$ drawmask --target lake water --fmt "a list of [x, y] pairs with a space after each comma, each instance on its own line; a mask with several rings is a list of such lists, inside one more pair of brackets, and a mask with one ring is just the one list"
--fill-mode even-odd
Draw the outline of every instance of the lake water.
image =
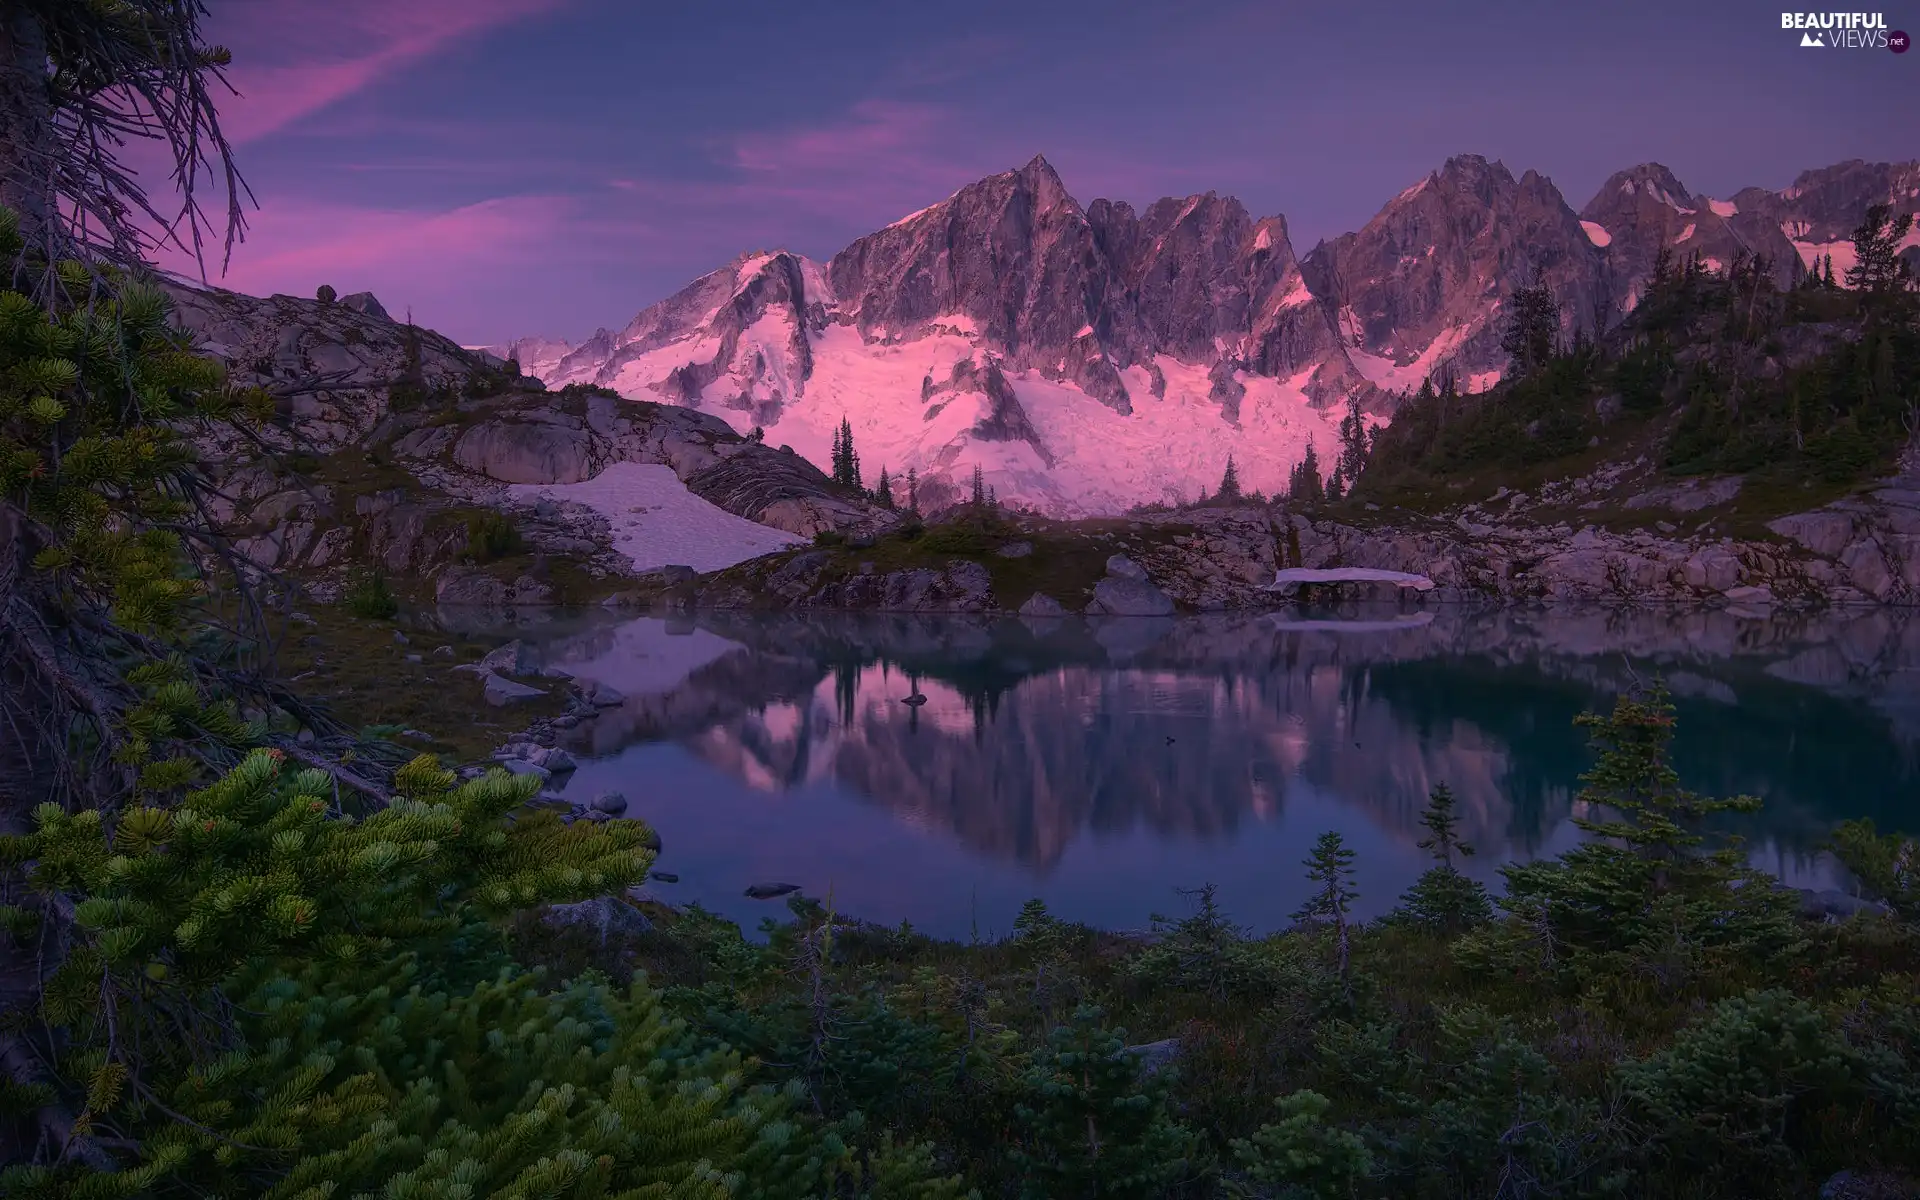
[[1261, 931], [1283, 927], [1307, 891], [1301, 860], [1322, 830], [1339, 830], [1356, 851], [1362, 910], [1380, 914], [1426, 865], [1415, 819], [1431, 786], [1446, 782], [1459, 798], [1466, 836], [1480, 851], [1467, 868], [1492, 884], [1503, 861], [1556, 853], [1573, 843], [1576, 778], [1591, 762], [1574, 716], [1609, 704], [1634, 679], [1666, 678], [1680, 715], [1675, 757], [1684, 782], [1700, 792], [1759, 794], [1767, 807], [1739, 826], [1755, 859], [1801, 887], [1841, 882], [1818, 845], [1837, 819], [1869, 815], [1885, 828], [1920, 828], [1920, 615], [1892, 610], [1767, 619], [1718, 611], [1441, 608], [1409, 615], [1355, 611], [1105, 621], [717, 613], [674, 618], [557, 617], [515, 630], [552, 664], [614, 685], [629, 697], [566, 743], [583, 762], [562, 793], [580, 800], [616, 788], [660, 831], [665, 848], [657, 867], [681, 878], [652, 888], [670, 902], [698, 901], [751, 927], [784, 907], [742, 897], [752, 882], [790, 881], [850, 914], [952, 936], [1005, 934], [1023, 900], [1039, 895], [1059, 915], [1110, 928], [1141, 928], [1153, 913], [1185, 914], [1179, 889], [1212, 882], [1233, 916]]

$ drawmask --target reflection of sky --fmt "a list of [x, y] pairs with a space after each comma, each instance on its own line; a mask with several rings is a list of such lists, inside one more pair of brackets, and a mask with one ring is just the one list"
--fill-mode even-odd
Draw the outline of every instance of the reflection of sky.
[[[1503, 861], [1560, 853], [1579, 837], [1569, 810], [1590, 758], [1572, 716], [1608, 704], [1625, 662], [1583, 626], [1577, 651], [1484, 638], [1471, 627], [1423, 631], [1418, 642], [1290, 634], [1276, 646], [1223, 642], [1228, 652], [1122, 668], [1070, 655], [1034, 669], [1013, 664], [1045, 649], [1029, 643], [998, 657], [972, 642], [945, 667], [921, 645], [914, 676], [865, 650], [815, 649], [789, 629], [770, 639], [736, 623], [721, 634], [642, 619], [548, 643], [548, 660], [613, 683], [635, 699], [602, 720], [602, 757], [586, 762], [565, 789], [576, 798], [614, 787], [661, 830], [667, 850], [659, 866], [683, 879], [659, 889], [669, 899], [696, 899], [749, 925], [783, 907], [741, 898], [748, 883], [790, 881], [858, 916], [963, 937], [976, 917], [983, 934], [1004, 931], [1023, 900], [1040, 895], [1061, 915], [1116, 929], [1145, 926], [1150, 914], [1187, 911], [1176, 890], [1214, 882], [1234, 918], [1263, 930], [1284, 926], [1307, 890], [1301, 861], [1320, 832], [1337, 829], [1356, 852], [1362, 914], [1382, 914], [1426, 865], [1416, 819], [1429, 787], [1445, 781], [1460, 799], [1463, 831], [1482, 852], [1463, 865], [1491, 885]], [[1856, 654], [1871, 670], [1823, 671], [1821, 680], [1788, 680], [1769, 664], [1802, 652], [1785, 643], [1757, 659], [1722, 650], [1667, 664], [1681, 718], [1675, 757], [1684, 781], [1708, 794], [1756, 793], [1769, 801], [1759, 819], [1741, 819], [1752, 861], [1799, 886], [1836, 886], [1817, 843], [1836, 818], [1867, 813], [1888, 821], [1914, 782], [1915, 766], [1899, 731], [1878, 714], [1902, 658]], [[1825, 643], [1886, 645], [1898, 628], [1867, 639], [1847, 625]], [[1848, 764], [1846, 789], [1834, 788], [1834, 762]], [[899, 703], [910, 689], [928, 697], [919, 709]]]
[[[651, 743], [581, 766], [563, 793], [577, 798], [619, 788], [661, 834], [664, 850], [655, 867], [680, 875], [679, 883], [648, 886], [674, 904], [696, 901], [752, 930], [764, 916], [786, 917], [783, 903], [747, 900], [742, 893], [751, 883], [787, 881], [820, 898], [832, 893], [838, 911], [891, 925], [905, 919], [924, 932], [953, 937], [1005, 935], [1022, 903], [1038, 895], [1058, 916], [1112, 929], [1145, 928], [1154, 912], [1177, 917], [1189, 912], [1189, 901], [1175, 892], [1212, 882], [1233, 919], [1263, 932], [1285, 927], [1309, 890], [1302, 861], [1321, 832], [1336, 830], [1356, 853], [1357, 910], [1366, 918], [1381, 915], [1430, 862], [1402, 832], [1384, 830], [1367, 811], [1297, 780], [1288, 788], [1286, 809], [1248, 820], [1231, 838], [1164, 837], [1138, 826], [1119, 833], [1082, 832], [1049, 870], [973, 851], [944, 832], [888, 813], [826, 780], [770, 792], [728, 775], [677, 746]], [[1835, 886], [1826, 864], [1763, 844], [1752, 855], [1755, 865], [1774, 870], [1795, 886]], [[1514, 856], [1487, 851], [1461, 862], [1464, 871], [1497, 889], [1499, 865]], [[1548, 857], [1569, 848], [1579, 835], [1569, 819], [1561, 821], [1538, 849]]]

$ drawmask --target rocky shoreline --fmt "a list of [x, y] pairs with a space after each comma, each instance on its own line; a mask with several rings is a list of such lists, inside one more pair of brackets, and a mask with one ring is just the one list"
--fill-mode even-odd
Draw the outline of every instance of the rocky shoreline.
[[[1083, 535], [1092, 549], [1110, 549], [1102, 575], [1014, 595], [996, 578], [1000, 555], [1030, 553], [1030, 540], [1017, 525], [978, 553], [882, 571], [862, 546], [803, 548], [697, 578], [653, 576], [609, 602], [728, 609], [823, 609], [910, 612], [1016, 612], [1027, 615], [1149, 615], [1273, 608], [1301, 599], [1389, 601], [1408, 607], [1449, 602], [1603, 601], [1630, 604], [1723, 605], [1759, 616], [1778, 609], [1920, 602], [1920, 488], [1892, 485], [1818, 509], [1773, 520], [1764, 537], [1692, 537], [1646, 528], [1619, 533], [1597, 525], [1537, 524], [1498, 518], [1476, 506], [1451, 519], [1375, 513], [1370, 524], [1262, 507], [1203, 509], [1144, 515]], [[1415, 589], [1389, 578], [1274, 585], [1279, 571], [1299, 570], [1391, 574], [1431, 581]]]

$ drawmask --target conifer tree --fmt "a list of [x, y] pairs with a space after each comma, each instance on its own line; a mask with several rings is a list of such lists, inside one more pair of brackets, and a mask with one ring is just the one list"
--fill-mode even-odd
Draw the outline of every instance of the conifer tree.
[[1501, 347], [1510, 357], [1512, 371], [1520, 378], [1529, 375], [1546, 365], [1554, 356], [1560, 332], [1560, 311], [1552, 291], [1536, 272], [1531, 282], [1515, 290], [1507, 301]]
[[1586, 952], [1640, 954], [1680, 939], [1700, 952], [1780, 952], [1798, 941], [1793, 929], [1793, 905], [1746, 864], [1733, 837], [1717, 850], [1703, 851], [1708, 821], [1722, 813], [1754, 813], [1761, 805], [1755, 797], [1708, 798], [1681, 787], [1670, 760], [1673, 710], [1664, 688], [1657, 684], [1648, 690], [1619, 697], [1610, 715], [1584, 714], [1577, 723], [1587, 729], [1597, 757], [1578, 799], [1599, 815], [1574, 818], [1589, 839], [1556, 860], [1503, 867], [1508, 889], [1500, 904], [1564, 947]]
[[0, 1192], [30, 1185], [37, 1195], [222, 1194], [306, 1195], [319, 1186], [362, 1195], [465, 1184], [483, 1195], [553, 1193], [555, 1188], [689, 1188], [715, 1171], [745, 1171], [767, 1195], [804, 1196], [826, 1187], [845, 1155], [837, 1139], [803, 1134], [790, 1117], [792, 1097], [742, 1087], [738, 1058], [692, 1046], [643, 985], [622, 993], [588, 977], [555, 994], [498, 957], [459, 948], [486, 946], [490, 919], [529, 905], [604, 897], [646, 877], [648, 831], [637, 821], [566, 825], [550, 812], [509, 816], [538, 786], [500, 771], [463, 785], [423, 756], [395, 776], [396, 798], [359, 821], [337, 815], [328, 773], [289, 767], [280, 751], [257, 751], [216, 782], [173, 803], [130, 806], [115, 817], [42, 805], [30, 835], [0, 839], [0, 861], [40, 863], [31, 885], [74, 893], [79, 938], [48, 980], [34, 1034], [75, 1114], [73, 1134], [97, 1147], [36, 1178], [24, 1167], [0, 1176]]
[[1429, 801], [1418, 821], [1431, 835], [1417, 843], [1420, 848], [1430, 850], [1441, 866], [1452, 867], [1455, 853], [1467, 858], [1474, 853], [1474, 848], [1458, 836], [1458, 816], [1456, 810], [1456, 800], [1450, 788], [1443, 782], [1430, 789]]
[[987, 502], [982, 468], [976, 463], [973, 468], [971, 479], [970, 506], [977, 511], [983, 511], [986, 507]]
[[1649, 294], [1662, 295], [1675, 283], [1674, 274], [1673, 255], [1670, 247], [1662, 245], [1656, 252], [1649, 282]]
[[1340, 452], [1334, 473], [1344, 481], [1350, 492], [1366, 466], [1370, 451], [1368, 430], [1356, 395], [1349, 395], [1347, 412], [1339, 425]]
[[1217, 493], [1218, 498], [1224, 503], [1237, 503], [1241, 497], [1241, 488], [1234, 459], [1230, 453]]
[[1310, 1090], [1291, 1093], [1277, 1101], [1283, 1118], [1278, 1122], [1263, 1125], [1250, 1138], [1234, 1140], [1229, 1148], [1254, 1183], [1277, 1190], [1274, 1194], [1306, 1200], [1346, 1200], [1372, 1169], [1372, 1159], [1361, 1136], [1329, 1125], [1323, 1120], [1332, 1105], [1324, 1096]]
[[859, 460], [855, 447], [853, 432], [848, 419], [844, 417], [835, 433], [831, 451], [831, 475], [835, 483], [858, 490], [862, 488]]
[[1833, 270], [1831, 253], [1824, 256], [1824, 267], [1822, 283], [1827, 290], [1838, 290]]
[[[168, 241], [187, 247], [199, 261], [207, 221], [197, 196], [208, 181], [225, 186], [225, 244], [228, 252], [244, 232], [242, 200], [248, 196], [217, 114], [216, 97], [224, 92], [231, 53], [203, 40], [204, 6], [193, 0], [119, 0], [115, 3], [25, 3], [9, 5], [4, 30], [6, 81], [0, 88], [0, 205], [13, 210], [18, 235], [31, 256], [41, 262], [104, 263], [123, 268], [144, 268], [146, 255]], [[158, 172], [136, 171], [122, 159], [129, 144], [158, 141], [164, 167]], [[170, 215], [141, 185], [154, 174], [175, 181], [182, 205]], [[32, 292], [36, 299], [51, 302], [57, 294], [54, 277], [42, 274]]]
[[1431, 834], [1416, 844], [1431, 853], [1437, 865], [1425, 872], [1403, 896], [1393, 915], [1398, 920], [1444, 933], [1453, 933], [1489, 920], [1493, 911], [1484, 887], [1455, 869], [1454, 856], [1471, 857], [1475, 849], [1459, 837], [1455, 797], [1444, 782], [1430, 790], [1429, 802], [1418, 820]]
[[1013, 1157], [1023, 1176], [1022, 1196], [1037, 1200], [1071, 1196], [1143, 1200], [1164, 1195], [1169, 1187], [1188, 1175], [1193, 1136], [1169, 1115], [1166, 1100], [1169, 1081], [1163, 1072], [1143, 1072], [1136, 1057], [1122, 1052], [1126, 1040], [1121, 1032], [1105, 1029], [1100, 1008], [1082, 1005], [1069, 1024], [1056, 1030], [1036, 1054], [1022, 1082], [1022, 1098], [1017, 1109], [1024, 1137]]
[[874, 491], [874, 498], [881, 508], [893, 510], [895, 506], [891, 479], [885, 466], [882, 466]]
[[1288, 497], [1298, 502], [1317, 503], [1325, 498], [1325, 490], [1315, 445], [1309, 440], [1302, 461], [1290, 472]]
[[910, 465], [907, 478], [907, 510], [914, 515], [919, 516], [917, 469]]
[[1351, 950], [1349, 912], [1357, 894], [1352, 885], [1354, 852], [1346, 847], [1340, 833], [1328, 830], [1319, 837], [1305, 865], [1315, 890], [1293, 916], [1296, 921], [1325, 923], [1333, 933], [1339, 976], [1347, 995], [1351, 998]]
[[1878, 310], [1884, 310], [1897, 298], [1907, 300], [1913, 284], [1912, 267], [1900, 252], [1901, 246], [1914, 225], [1914, 213], [1903, 213], [1895, 216], [1888, 205], [1878, 204], [1869, 207], [1851, 237], [1855, 250], [1855, 264], [1845, 271], [1846, 285], [1862, 294]]

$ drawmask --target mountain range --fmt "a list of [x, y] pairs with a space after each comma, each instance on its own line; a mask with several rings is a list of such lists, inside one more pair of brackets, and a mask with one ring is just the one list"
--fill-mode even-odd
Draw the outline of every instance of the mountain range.
[[[1111, 513], [1141, 502], [1188, 499], [1216, 485], [1231, 454], [1245, 488], [1277, 492], [1310, 443], [1327, 462], [1350, 397], [1378, 420], [1390, 417], [1396, 398], [1428, 377], [1481, 391], [1501, 377], [1500, 305], [1514, 289], [1537, 277], [1559, 300], [1564, 332], [1610, 330], [1636, 305], [1662, 248], [1719, 268], [1743, 250], [1766, 257], [1783, 285], [1828, 255], [1837, 274], [1851, 265], [1850, 232], [1871, 203], [1920, 211], [1920, 163], [1847, 162], [1805, 172], [1780, 192], [1750, 187], [1725, 200], [1695, 194], [1659, 163], [1616, 172], [1577, 213], [1547, 176], [1462, 154], [1396, 195], [1363, 227], [1296, 254], [1283, 216], [1253, 217], [1238, 200], [1213, 193], [1159, 200], [1138, 212], [1122, 201], [1077, 202], [1044, 157], [978, 181], [849, 245], [823, 263], [783, 250], [748, 253], [641, 311], [619, 332], [602, 329], [580, 343], [535, 337], [484, 348], [554, 387], [583, 383], [707, 411], [823, 464], [841, 420], [849, 421], [869, 484], [884, 466], [896, 479], [914, 468], [929, 506], [956, 495], [976, 465], [1002, 501], [1066, 517]], [[1920, 259], [1920, 229], [1905, 252]]]

